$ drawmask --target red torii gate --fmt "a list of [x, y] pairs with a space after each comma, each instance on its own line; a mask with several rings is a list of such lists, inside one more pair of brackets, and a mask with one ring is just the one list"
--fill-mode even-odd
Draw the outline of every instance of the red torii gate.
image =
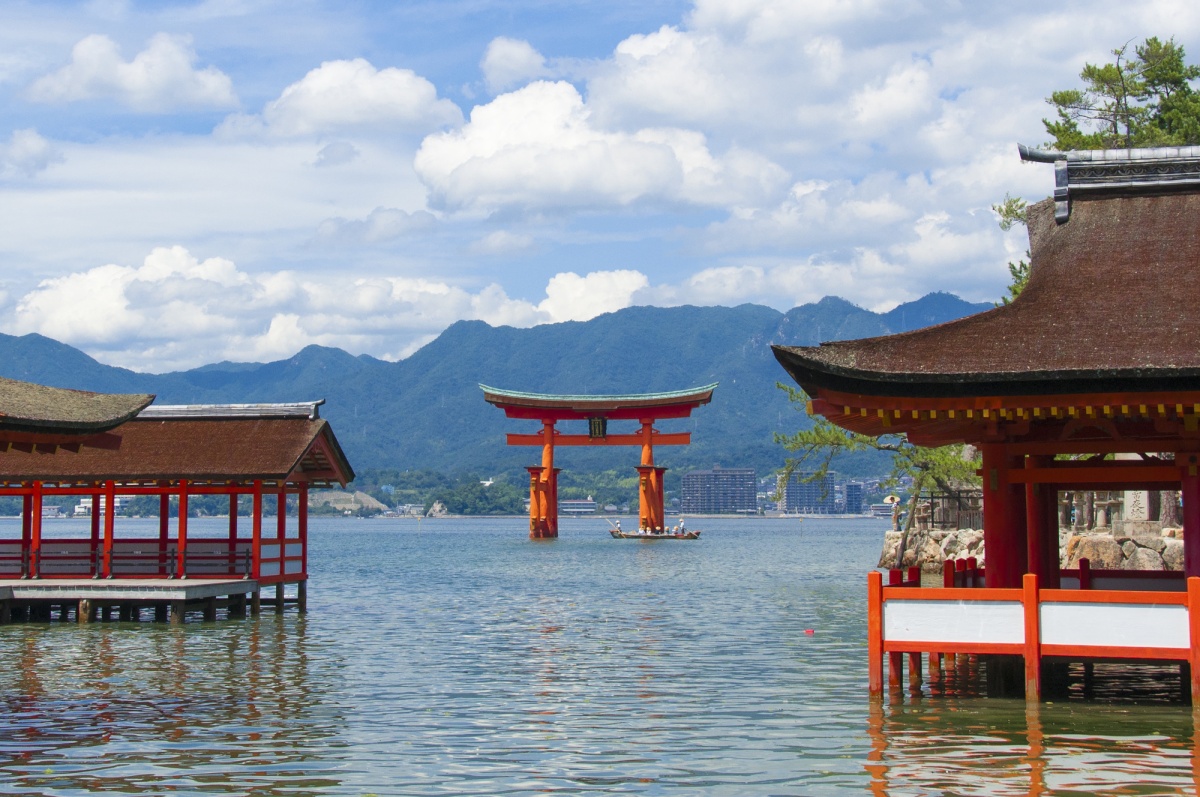
[[[653, 445], [688, 445], [691, 439], [690, 432], [663, 433], [652, 428], [655, 420], [689, 417], [693, 409], [711, 401], [715, 383], [702, 387], [664, 393], [621, 395], [555, 395], [508, 391], [481, 385], [486, 401], [504, 410], [507, 417], [542, 421], [541, 433], [507, 435], [507, 445], [543, 446], [542, 464], [527, 467], [530, 477], [530, 535], [532, 539], [556, 538], [558, 533], [557, 470], [554, 465], [554, 446], [590, 446], [641, 445], [641, 463], [637, 468], [639, 475], [639, 524], [641, 528], [665, 528], [663, 477], [666, 468], [654, 466]], [[556, 422], [568, 420], [588, 420], [588, 434], [562, 434], [555, 429]], [[640, 432], [608, 435], [608, 420], [634, 420], [641, 424]]]

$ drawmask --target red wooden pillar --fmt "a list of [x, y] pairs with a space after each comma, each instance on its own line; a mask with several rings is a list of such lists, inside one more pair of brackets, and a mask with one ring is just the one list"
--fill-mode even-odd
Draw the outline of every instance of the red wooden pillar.
[[881, 699], [883, 692], [883, 632], [882, 613], [883, 609], [882, 592], [882, 573], [872, 570], [868, 575], [868, 616], [867, 620], [868, 646], [868, 681], [869, 695], [875, 699]]
[[987, 559], [986, 574], [986, 586], [990, 588], [1020, 588], [1026, 565], [1025, 491], [1022, 485], [1011, 483], [1008, 476], [1011, 469], [1021, 466], [1020, 457], [1011, 457], [1005, 444], [982, 444], [980, 448], [982, 456], [983, 488], [984, 544]]
[[101, 561], [101, 534], [100, 529], [101, 507], [101, 493], [92, 493], [91, 497], [90, 524], [90, 550], [93, 557], [93, 577], [98, 578], [102, 576], [103, 568]]
[[[1037, 574], [1041, 588], [1056, 589], [1060, 587], [1057, 515], [1057, 490], [1051, 485], [1030, 483], [1025, 486], [1027, 572]], [[1025, 463], [1027, 469], [1047, 467], [1052, 460], [1044, 456], [1029, 456]]]
[[110, 480], [105, 482], [104, 489], [104, 535], [102, 565], [102, 577], [107, 578], [113, 578], [112, 562], [113, 546], [115, 532], [115, 483]]
[[237, 560], [238, 508], [238, 495], [234, 484], [229, 483], [227, 488], [232, 491], [229, 496], [228, 537], [227, 542], [228, 571], [231, 576], [237, 574], [239, 562]]
[[1023, 592], [1022, 599], [1024, 619], [1024, 694], [1027, 702], [1038, 702], [1041, 698], [1041, 684], [1039, 590], [1039, 579], [1036, 574], [1030, 573], [1023, 576]]
[[41, 564], [42, 497], [42, 482], [34, 481], [32, 485], [32, 490], [29, 513], [30, 533], [30, 549], [31, 575], [35, 578], [40, 578]]
[[283, 546], [283, 542], [286, 537], [286, 499], [285, 484], [281, 481], [278, 486], [277, 499], [277, 512], [276, 535], [281, 547], [281, 556], [284, 550]]
[[530, 538], [535, 539], [540, 538], [542, 510], [540, 466], [527, 466], [526, 469], [530, 477], [530, 516], [529, 520]]
[[1200, 465], [1197, 461], [1200, 455], [1191, 452], [1183, 457], [1184, 462], [1181, 468], [1181, 490], [1184, 540], [1184, 570], [1187, 577], [1200, 576], [1200, 471]]
[[22, 576], [27, 577], [33, 575], [32, 525], [32, 509], [33, 503], [32, 492], [22, 495], [22, 546], [23, 559]]
[[178, 546], [177, 557], [177, 575], [181, 578], [186, 578], [186, 552], [188, 540], [188, 483], [186, 479], [179, 479], [179, 486]]
[[168, 556], [169, 540], [169, 517], [170, 497], [168, 484], [160, 482], [159, 487], [161, 491], [159, 497], [159, 576], [167, 577], [169, 570]]
[[302, 576], [307, 579], [307, 569], [308, 513], [308, 482], [301, 482], [299, 486], [298, 501], [298, 535], [301, 542], [302, 559]]
[[252, 532], [252, 577], [257, 580], [261, 574], [261, 547], [262, 525], [263, 493], [261, 480], [254, 480], [253, 487]]

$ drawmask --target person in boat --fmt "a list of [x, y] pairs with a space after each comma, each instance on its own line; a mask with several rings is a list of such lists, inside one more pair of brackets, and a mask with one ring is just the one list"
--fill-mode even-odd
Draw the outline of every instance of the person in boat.
[[677, 531], [680, 534], [686, 534], [685, 526], [685, 522], [683, 517], [681, 516], [678, 524]]
[[615, 527], [617, 532], [620, 533], [621, 531], [621, 523], [620, 519], [617, 519]]

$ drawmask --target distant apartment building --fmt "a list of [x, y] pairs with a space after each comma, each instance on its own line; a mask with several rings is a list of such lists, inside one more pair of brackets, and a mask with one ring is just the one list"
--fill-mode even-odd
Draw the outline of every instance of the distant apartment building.
[[805, 514], [835, 514], [838, 510], [835, 483], [836, 474], [832, 471], [826, 473], [824, 478], [806, 481], [814, 475], [810, 472], [795, 472], [781, 489], [782, 497], [780, 508], [783, 512]]
[[757, 512], [757, 487], [755, 470], [747, 468], [722, 468], [715, 465], [712, 469], [692, 471], [683, 475], [681, 492], [680, 511], [686, 514], [752, 513]]
[[861, 482], [847, 482], [844, 487], [844, 513], [849, 514], [862, 514], [866, 508], [864, 505], [865, 491], [865, 484]]

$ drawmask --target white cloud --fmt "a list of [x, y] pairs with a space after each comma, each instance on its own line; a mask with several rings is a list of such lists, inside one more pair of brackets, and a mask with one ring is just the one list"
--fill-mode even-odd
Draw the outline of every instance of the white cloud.
[[96, 34], [88, 36], [74, 46], [70, 63], [57, 71], [37, 79], [28, 89], [28, 97], [35, 102], [60, 103], [84, 100], [113, 99], [135, 110], [146, 112], [161, 113], [190, 108], [226, 108], [237, 104], [229, 77], [215, 67], [195, 68], [196, 57], [190, 38], [160, 33], [152, 37], [143, 51], [127, 62], [122, 59], [119, 46], [107, 36]]
[[16, 176], [31, 177], [63, 159], [61, 152], [33, 129], [24, 129], [14, 131], [8, 143], [0, 143], [0, 178], [8, 178]]
[[629, 133], [602, 130], [591, 126], [588, 110], [577, 90], [568, 83], [542, 81], [501, 96], [471, 112], [470, 122], [459, 130], [428, 136], [414, 159], [416, 171], [430, 189], [433, 203], [455, 209], [489, 210], [507, 206], [538, 208], [625, 206], [643, 199], [706, 205], [759, 201], [775, 192], [784, 175], [780, 168], [754, 153], [732, 150], [720, 158], [710, 153], [702, 133], [678, 129], [644, 129]]
[[318, 234], [321, 239], [328, 241], [370, 243], [384, 242], [429, 230], [436, 224], [436, 218], [427, 211], [408, 212], [392, 208], [376, 208], [363, 219], [349, 220], [342, 218], [327, 219], [318, 226]]
[[528, 250], [535, 244], [532, 236], [514, 233], [506, 230], [498, 230], [488, 234], [479, 240], [471, 244], [470, 250], [473, 254], [486, 255], [508, 255]]
[[314, 165], [319, 168], [323, 168], [342, 165], [354, 161], [362, 154], [358, 149], [348, 142], [334, 142], [326, 145], [319, 151]]
[[634, 295], [649, 285], [647, 277], [638, 271], [628, 270], [591, 272], [584, 276], [569, 272], [556, 274], [546, 287], [547, 298], [538, 305], [538, 310], [546, 315], [550, 321], [585, 321], [607, 312], [611, 312], [630, 306]]
[[501, 36], [494, 39], [489, 43], [480, 65], [488, 90], [494, 94], [501, 92], [549, 75], [545, 59], [532, 45], [525, 41]]
[[453, 102], [438, 98], [436, 88], [429, 81], [410, 70], [393, 67], [378, 69], [363, 58], [349, 60], [328, 61], [307, 73], [301, 80], [286, 87], [278, 98], [266, 104], [260, 116], [235, 115], [224, 121], [217, 131], [223, 135], [240, 135], [265, 134], [282, 137], [309, 136], [349, 130], [416, 131], [422, 132], [462, 122], [461, 112]]

